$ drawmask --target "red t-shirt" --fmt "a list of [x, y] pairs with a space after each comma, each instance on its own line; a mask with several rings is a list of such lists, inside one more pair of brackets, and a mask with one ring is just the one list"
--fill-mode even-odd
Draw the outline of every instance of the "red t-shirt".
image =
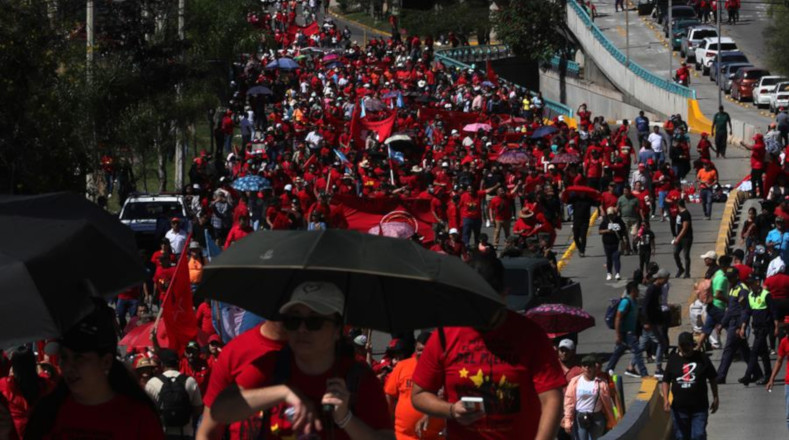
[[53, 428], [48, 435], [43, 436], [44, 440], [108, 439], [117, 440], [136, 440], [140, 439], [155, 440], [165, 440], [164, 432], [158, 416], [154, 410], [143, 403], [135, 401], [126, 396], [118, 394], [108, 402], [97, 405], [83, 405], [76, 402], [72, 397], [68, 397], [58, 411]]
[[[785, 357], [789, 356], [789, 336], [785, 336], [785, 337], [781, 339], [778, 350], [778, 357]], [[789, 384], [789, 368], [787, 366], [785, 376], [785, 382]]]
[[614, 194], [610, 193], [606, 191], [601, 194], [601, 207], [604, 212], [606, 211], [608, 207], [614, 207], [617, 205], [618, 197]]
[[765, 278], [764, 286], [770, 293], [774, 300], [789, 298], [789, 274], [781, 273]]
[[765, 144], [761, 142], [758, 142], [753, 145], [751, 152], [750, 160], [751, 168], [759, 170], [764, 168], [764, 160], [766, 152], [766, 148]]
[[445, 329], [446, 348], [442, 348], [439, 336], [435, 334], [429, 340], [420, 358], [412, 379], [414, 383], [431, 392], [436, 392], [444, 385], [448, 402], [455, 402], [462, 397], [483, 397], [486, 415], [483, 419], [465, 427], [454, 421], [448, 421], [448, 438], [466, 440], [530, 439], [535, 437], [541, 413], [538, 394], [565, 386], [567, 382], [554, 350], [544, 331], [529, 319], [510, 311], [505, 321], [499, 328], [484, 334], [467, 327]]
[[141, 286], [134, 286], [118, 294], [118, 299], [123, 300], [135, 300], [139, 297], [142, 292]]
[[492, 212], [494, 216], [494, 220], [499, 221], [503, 221], [510, 220], [512, 216], [510, 199], [506, 196], [498, 196], [498, 195], [491, 199], [489, 204], [489, 208]]
[[[381, 383], [369, 368], [365, 368], [364, 373], [359, 380], [352, 407], [353, 414], [374, 430], [394, 429]], [[291, 359], [290, 366], [290, 374], [286, 381], [288, 385], [296, 388], [315, 405], [319, 405], [323, 396], [326, 392], [326, 383], [328, 379], [335, 377], [346, 378], [351, 367], [355, 361], [351, 358], [340, 358], [335, 363], [333, 367], [323, 374], [317, 375], [308, 375], [303, 373], [297, 368], [295, 359]], [[248, 366], [238, 377], [237, 382], [240, 387], [247, 389], [266, 387], [273, 379], [278, 355], [273, 353], [257, 359]], [[271, 426], [277, 425], [277, 431], [272, 430], [272, 437], [284, 438], [293, 436], [291, 424], [284, 415], [287, 405], [283, 403], [271, 410]], [[344, 430], [335, 429], [333, 438], [337, 440], [344, 440], [350, 438]], [[319, 431], [320, 438], [329, 439], [328, 430]]]
[[[25, 429], [32, 411], [32, 407], [22, 395], [19, 387], [13, 377], [0, 378], [0, 394], [5, 399], [9, 412], [14, 424], [16, 431], [20, 438], [24, 438]], [[39, 378], [39, 397], [47, 394], [50, 390], [49, 382], [43, 378]]]
[[461, 196], [459, 202], [461, 222], [464, 218], [474, 219], [481, 219], [482, 217], [480, 196], [484, 196], [485, 192], [481, 191], [476, 192], [472, 191], [473, 192], [464, 192]]

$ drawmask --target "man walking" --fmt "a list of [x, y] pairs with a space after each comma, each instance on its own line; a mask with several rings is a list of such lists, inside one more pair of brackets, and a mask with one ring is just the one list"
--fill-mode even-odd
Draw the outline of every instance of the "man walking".
[[[661, 386], [664, 402], [664, 410], [671, 413], [675, 435], [676, 439], [687, 440], [706, 439], [706, 430], [708, 415], [708, 409], [713, 414], [717, 411], [719, 404], [718, 386], [716, 380], [716, 370], [706, 355], [693, 349], [693, 335], [688, 332], [682, 332], [678, 338], [678, 351], [669, 356]], [[713, 401], [709, 405], [707, 390], [707, 381], [712, 391]], [[674, 398], [669, 400], [669, 390]]]
[[617, 209], [626, 227], [626, 231], [623, 235], [625, 247], [625, 251], [628, 256], [632, 253], [632, 246], [633, 240], [640, 224], [641, 217], [639, 212], [640, 202], [638, 198], [633, 195], [630, 186], [626, 185], [623, 190], [623, 194], [619, 198], [617, 202]]
[[714, 116], [711, 127], [711, 132], [715, 139], [716, 157], [721, 157], [726, 158], [725, 153], [728, 139], [726, 129], [728, 124], [728, 134], [733, 134], [731, 119], [728, 113], [724, 111], [724, 107], [720, 105], [718, 113], [717, 112]]
[[667, 148], [667, 144], [666, 140], [663, 135], [660, 134], [660, 128], [657, 126], [653, 126], [653, 131], [647, 138], [652, 150], [657, 158], [658, 165], [661, 166], [665, 161], [665, 153], [664, 153]]
[[[676, 218], [676, 229], [678, 232], [674, 239], [672, 239], [671, 244], [674, 247], [673, 252], [675, 262], [678, 270], [675, 278], [678, 278], [684, 274], [684, 278], [690, 278], [690, 252], [693, 240], [693, 232], [691, 216], [687, 209], [684, 198], [677, 201], [679, 212]], [[680, 254], [682, 252], [685, 264], [684, 268], [680, 259]]]
[[[726, 276], [730, 286], [728, 307], [724, 315], [721, 325], [728, 330], [718, 371], [718, 375], [717, 382], [721, 384], [726, 383], [726, 377], [730, 366], [737, 351], [741, 353], [741, 358], [744, 362], [748, 363], [750, 359], [751, 353], [746, 339], [742, 338], [738, 331], [740, 324], [740, 320], [744, 309], [744, 305], [751, 291], [745, 284], [739, 282], [739, 275], [737, 270], [731, 267], [726, 269]], [[762, 377], [762, 372], [757, 364], [755, 373], [757, 377]], [[745, 383], [742, 377], [739, 382]]]
[[655, 278], [652, 283], [648, 286], [642, 308], [641, 320], [643, 327], [640, 339], [640, 347], [643, 352], [646, 349], [647, 343], [651, 342], [657, 345], [656, 360], [656, 368], [655, 375], [658, 379], [662, 378], [664, 373], [662, 367], [663, 355], [668, 345], [664, 337], [663, 324], [664, 326], [664, 317], [661, 306], [661, 299], [663, 287], [668, 281], [670, 274], [668, 270], [663, 268], [656, 273]]
[[[767, 378], [772, 376], [770, 361], [770, 351], [768, 347], [768, 337], [773, 336], [777, 337], [779, 323], [773, 301], [769, 291], [761, 286], [758, 277], [750, 277], [749, 281], [751, 288], [751, 292], [748, 296], [740, 326], [739, 337], [747, 341], [746, 329], [750, 322], [754, 336], [753, 344], [751, 348], [751, 355], [745, 375], [739, 380], [745, 385], [753, 381], [758, 385], [764, 385], [768, 382]], [[765, 375], [760, 377], [755, 372], [758, 368], [759, 357], [762, 359]]]
[[624, 374], [635, 377], [644, 377], [648, 376], [648, 371], [644, 363], [641, 350], [636, 333], [636, 327], [638, 320], [638, 306], [637, 301], [639, 289], [637, 281], [631, 281], [627, 284], [625, 294], [619, 302], [617, 309], [615, 321], [615, 347], [606, 367], [606, 371], [610, 372], [614, 370], [618, 361], [621, 357], [625, 350], [629, 348], [633, 354], [633, 361], [638, 371], [627, 369]]
[[579, 253], [580, 258], [585, 256], [587, 240], [587, 234], [589, 227], [591, 211], [598, 203], [590, 197], [582, 193], [578, 193], [570, 202], [573, 209], [573, 238]]
[[780, 107], [778, 115], [776, 116], [776, 120], [777, 128], [780, 133], [781, 142], [784, 147], [789, 143], [789, 115], [785, 107]]

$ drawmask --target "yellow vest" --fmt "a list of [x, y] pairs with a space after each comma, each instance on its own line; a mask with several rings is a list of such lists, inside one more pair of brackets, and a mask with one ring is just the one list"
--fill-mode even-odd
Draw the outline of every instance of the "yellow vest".
[[769, 293], [768, 289], [763, 289], [757, 297], [752, 294], [748, 295], [748, 299], [751, 310], [763, 310], [767, 309], [766, 298]]

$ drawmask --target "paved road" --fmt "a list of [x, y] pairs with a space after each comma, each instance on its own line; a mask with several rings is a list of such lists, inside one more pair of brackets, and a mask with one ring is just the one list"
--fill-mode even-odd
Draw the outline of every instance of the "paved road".
[[[671, 78], [678, 67], [680, 61], [678, 52], [670, 53], [668, 48], [664, 45], [662, 37], [662, 28], [656, 25], [650, 28], [649, 24], [654, 23], [651, 18], [645, 17], [639, 18], [635, 9], [629, 13], [630, 50], [631, 60], [661, 77]], [[723, 34], [732, 36], [753, 63], [759, 65], [763, 63], [764, 53], [760, 43], [762, 30], [766, 24], [766, 19], [762, 10], [755, 9], [762, 4], [746, 3], [741, 15], [743, 23], [735, 26], [724, 25]], [[624, 52], [626, 45], [626, 22], [623, 12], [615, 13], [613, 0], [595, 2], [599, 15], [595, 22], [608, 39]], [[710, 119], [718, 110], [718, 92], [717, 85], [701, 74], [696, 74], [691, 65], [694, 75], [691, 81], [691, 87], [695, 89], [701, 110]], [[760, 112], [749, 104], [740, 105], [724, 98], [723, 105], [733, 119], [743, 121], [762, 128], [766, 132], [766, 126], [771, 120], [766, 112]], [[669, 69], [669, 59], [670, 55], [672, 64], [671, 73]]]

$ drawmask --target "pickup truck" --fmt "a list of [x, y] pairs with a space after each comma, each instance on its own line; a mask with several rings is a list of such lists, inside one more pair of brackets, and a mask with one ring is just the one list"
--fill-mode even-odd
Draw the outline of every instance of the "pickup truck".
[[[695, 67], [697, 71], [701, 70], [703, 74], [709, 73], [710, 66], [717, 55], [718, 47], [718, 37], [712, 38], [707, 37], [703, 40], [696, 49], [695, 56]], [[725, 51], [737, 51], [737, 46], [734, 40], [728, 37], [720, 37], [722, 50]]]
[[507, 294], [506, 299], [508, 308], [515, 311], [525, 311], [542, 304], [555, 303], [565, 304], [581, 308], [583, 307], [583, 302], [580, 284], [562, 276], [552, 267], [547, 259], [535, 257], [505, 257], [501, 259], [505, 269], [504, 282]]
[[685, 59], [688, 64], [695, 61], [695, 51], [698, 45], [706, 38], [713, 37], [717, 37], [717, 30], [714, 26], [708, 25], [699, 25], [688, 29], [687, 35], [683, 37], [680, 44], [680, 56]]
[[170, 220], [174, 217], [181, 219], [183, 228], [188, 231], [191, 227], [184, 202], [183, 196], [170, 194], [133, 194], [125, 202], [119, 215], [120, 221], [132, 229], [139, 250], [152, 252], [159, 248], [159, 242], [170, 227]]

